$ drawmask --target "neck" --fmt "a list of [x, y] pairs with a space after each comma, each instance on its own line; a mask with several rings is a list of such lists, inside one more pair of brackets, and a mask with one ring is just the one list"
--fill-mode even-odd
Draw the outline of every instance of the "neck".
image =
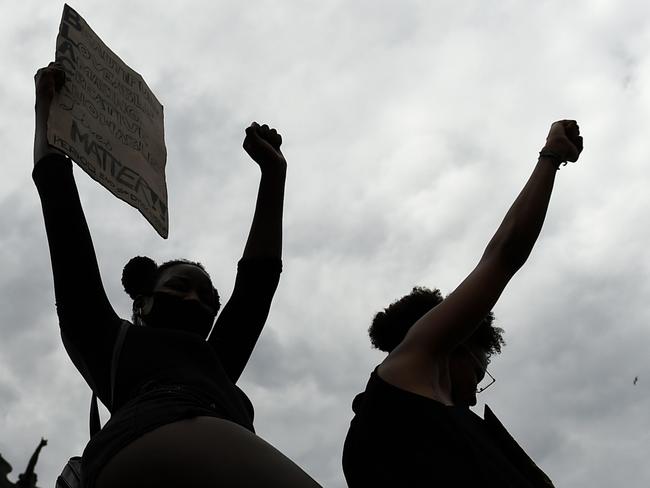
[[434, 364], [432, 370], [431, 381], [432, 381], [431, 385], [435, 399], [447, 406], [454, 406], [455, 404], [452, 397], [452, 391], [450, 371], [450, 362], [448, 354], [438, 358]]

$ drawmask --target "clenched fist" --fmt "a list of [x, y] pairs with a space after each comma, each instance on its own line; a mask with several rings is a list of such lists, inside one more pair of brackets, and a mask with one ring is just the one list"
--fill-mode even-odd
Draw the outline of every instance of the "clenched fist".
[[282, 136], [274, 129], [265, 124], [260, 126], [257, 122], [253, 122], [246, 130], [246, 135], [243, 144], [243, 148], [260, 167], [262, 171], [273, 170], [286, 170], [286, 161], [280, 149], [282, 142]]
[[577, 161], [579, 156], [583, 149], [583, 139], [580, 135], [579, 127], [575, 120], [562, 120], [553, 123], [548, 134], [544, 148], [542, 150], [541, 154], [550, 153], [554, 155], [562, 162], [568, 161], [573, 162]]

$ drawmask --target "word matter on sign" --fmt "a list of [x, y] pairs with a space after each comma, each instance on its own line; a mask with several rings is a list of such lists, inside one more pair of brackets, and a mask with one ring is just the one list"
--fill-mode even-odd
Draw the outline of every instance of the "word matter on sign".
[[104, 44], [78, 13], [65, 4], [56, 45], [56, 61], [65, 69], [66, 81], [62, 89], [56, 94], [51, 106], [48, 124], [48, 142], [64, 152], [93, 178], [122, 200], [137, 208], [163, 238], [168, 237], [168, 207], [165, 175], [166, 155], [163, 108], [142, 77], [128, 66]]

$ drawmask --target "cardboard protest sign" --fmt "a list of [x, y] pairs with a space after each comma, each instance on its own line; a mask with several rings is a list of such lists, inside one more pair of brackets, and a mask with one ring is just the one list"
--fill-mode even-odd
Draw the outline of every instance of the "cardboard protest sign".
[[56, 60], [65, 70], [66, 80], [62, 90], [56, 94], [50, 109], [48, 125], [48, 142], [64, 152], [93, 178], [121, 199], [137, 208], [163, 238], [168, 237], [168, 212], [165, 176], [166, 150], [164, 141], [163, 108], [140, 75], [131, 69], [101, 41], [79, 14], [65, 4], [56, 45]]

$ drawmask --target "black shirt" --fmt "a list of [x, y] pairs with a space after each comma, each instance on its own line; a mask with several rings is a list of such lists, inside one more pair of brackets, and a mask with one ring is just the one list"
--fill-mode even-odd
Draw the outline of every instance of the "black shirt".
[[93, 438], [84, 454], [85, 468], [98, 467], [118, 450], [136, 437], [160, 425], [196, 415], [210, 415], [232, 420], [253, 432], [253, 407], [244, 393], [235, 385], [250, 356], [266, 320], [281, 270], [281, 262], [278, 258], [240, 260], [233, 293], [221, 312], [208, 341], [194, 334], [180, 330], [130, 326], [123, 345], [116, 375], [114, 405], [110, 404], [110, 372], [113, 349], [122, 321], [109, 302], [102, 283], [91, 238], [73, 177], [71, 161], [62, 156], [47, 156], [37, 163], [33, 175], [41, 199], [53, 270], [56, 304], [61, 333], [67, 350], [75, 365], [112, 414], [111, 421]]
[[343, 468], [349, 488], [382, 487], [497, 487], [504, 488], [553, 487], [552, 483], [516, 443], [487, 406], [484, 420], [465, 407], [447, 406], [434, 400], [396, 387], [383, 380], [374, 370], [365, 390], [354, 399], [353, 410], [355, 414], [345, 441], [343, 456]]

